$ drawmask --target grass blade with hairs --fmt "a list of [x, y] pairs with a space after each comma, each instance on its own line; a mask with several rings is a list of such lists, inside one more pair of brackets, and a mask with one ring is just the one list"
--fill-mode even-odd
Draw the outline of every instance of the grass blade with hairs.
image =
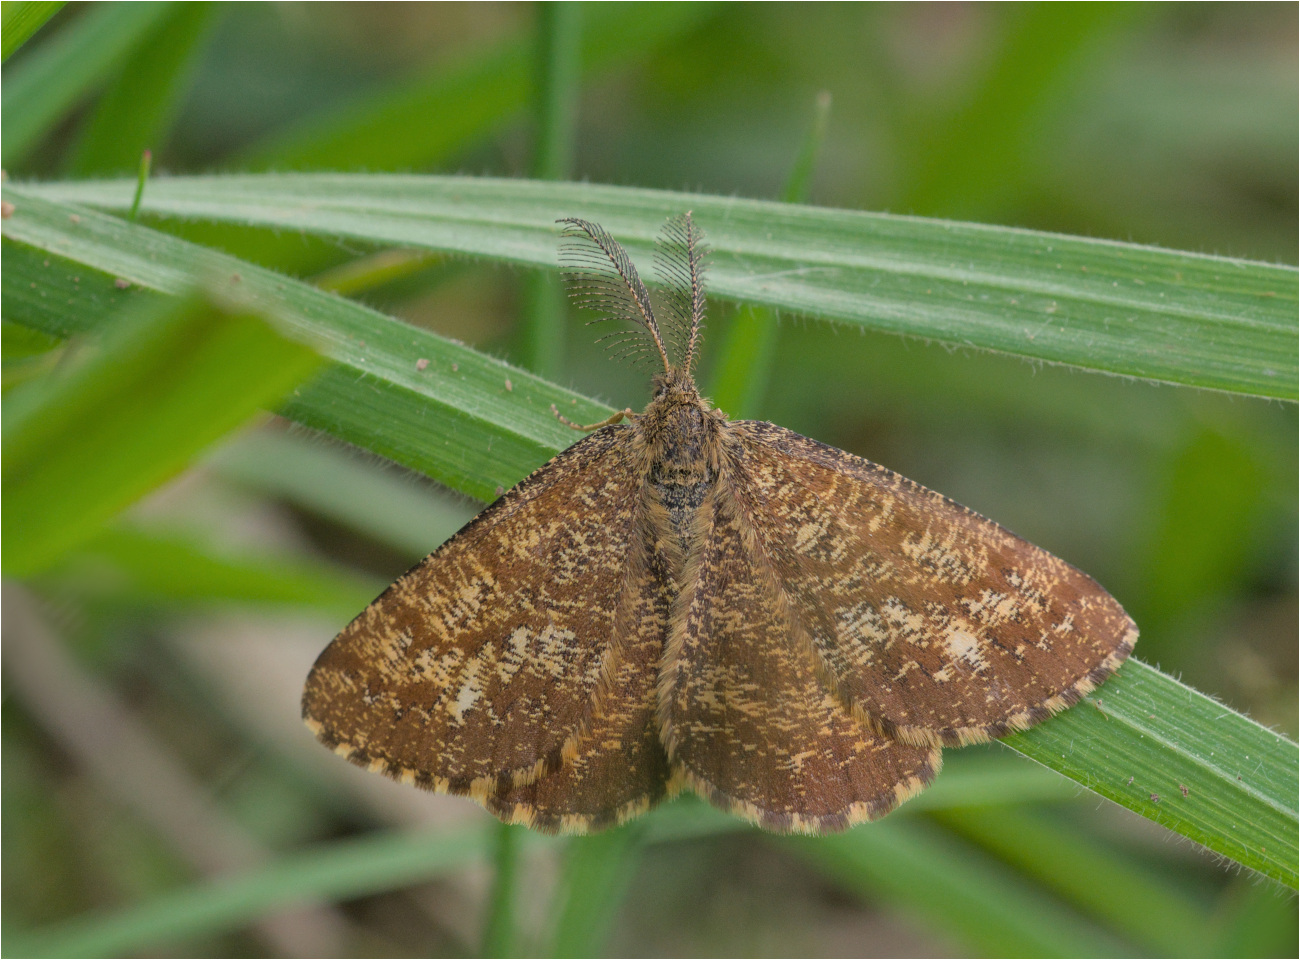
[[[1297, 270], [1289, 267], [1002, 227], [631, 188], [482, 178], [306, 174], [174, 178], [150, 184], [142, 214], [186, 218], [480, 256], [518, 264], [555, 268], [555, 220], [576, 215], [602, 223], [635, 260], [650, 261], [655, 237], [665, 219], [691, 208], [711, 244], [710, 289], [716, 296], [880, 330], [1139, 378], [1291, 400], [1297, 399]], [[127, 210], [136, 184], [126, 180], [22, 187], [49, 198]]]

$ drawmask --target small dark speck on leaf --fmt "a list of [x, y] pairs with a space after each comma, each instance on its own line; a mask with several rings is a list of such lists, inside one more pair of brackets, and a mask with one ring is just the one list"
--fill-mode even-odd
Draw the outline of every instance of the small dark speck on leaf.
[[1189, 788], [1181, 783], [1178, 785], [1181, 792], [1184, 797], [1189, 797]]
[[1126, 786], [1132, 785], [1134, 778], [1133, 776], [1130, 776], [1126, 782]]
[[1158, 794], [1152, 793], [1150, 796], [1150, 800], [1154, 803], [1160, 803], [1160, 798]]

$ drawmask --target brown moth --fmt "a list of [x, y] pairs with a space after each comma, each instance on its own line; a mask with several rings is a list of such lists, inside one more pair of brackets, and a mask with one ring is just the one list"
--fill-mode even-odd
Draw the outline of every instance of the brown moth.
[[930, 783], [941, 765], [941, 747], [978, 742], [1026, 728], [1071, 705], [1112, 673], [1133, 648], [1138, 630], [1115, 599], [1084, 573], [956, 503], [876, 464], [762, 421], [732, 421], [701, 397], [691, 375], [705, 311], [701, 235], [688, 214], [668, 222], [655, 256], [662, 287], [653, 300], [624, 249], [595, 223], [565, 219], [567, 279], [578, 303], [639, 332], [618, 342], [625, 352], [656, 357], [664, 364], [645, 412], [616, 414], [510, 490], [370, 605], [322, 652], [306, 682], [302, 715], [320, 740], [354, 763], [427, 789], [470, 796], [502, 819], [548, 831], [581, 833], [628, 820], [687, 786], [721, 808], [772, 831], [821, 833], [882, 816]]

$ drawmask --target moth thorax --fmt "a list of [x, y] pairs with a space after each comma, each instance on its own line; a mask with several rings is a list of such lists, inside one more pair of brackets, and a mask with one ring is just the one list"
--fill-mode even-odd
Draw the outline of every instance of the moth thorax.
[[665, 518], [682, 551], [688, 550], [695, 526], [695, 514], [707, 499], [717, 480], [717, 426], [701, 404], [682, 403], [663, 406], [657, 409], [646, 438], [649, 457], [648, 483], [650, 496], [666, 510]]
[[652, 465], [658, 465], [668, 473], [692, 476], [707, 469], [709, 462], [717, 459], [709, 454], [711, 446], [716, 443], [716, 428], [703, 401], [696, 396], [691, 398], [669, 395], [655, 399], [640, 418], [643, 434]]

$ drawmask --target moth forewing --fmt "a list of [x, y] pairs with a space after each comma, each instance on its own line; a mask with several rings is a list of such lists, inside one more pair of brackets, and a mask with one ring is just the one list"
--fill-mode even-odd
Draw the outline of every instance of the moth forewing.
[[618, 607], [628, 579], [626, 544], [633, 536], [638, 503], [628, 427], [608, 427], [581, 440], [511, 490], [371, 604], [322, 652], [307, 681], [302, 713], [320, 739], [354, 762], [430, 789], [473, 796], [482, 801], [560, 768], [578, 749], [594, 696], [617, 649]]

